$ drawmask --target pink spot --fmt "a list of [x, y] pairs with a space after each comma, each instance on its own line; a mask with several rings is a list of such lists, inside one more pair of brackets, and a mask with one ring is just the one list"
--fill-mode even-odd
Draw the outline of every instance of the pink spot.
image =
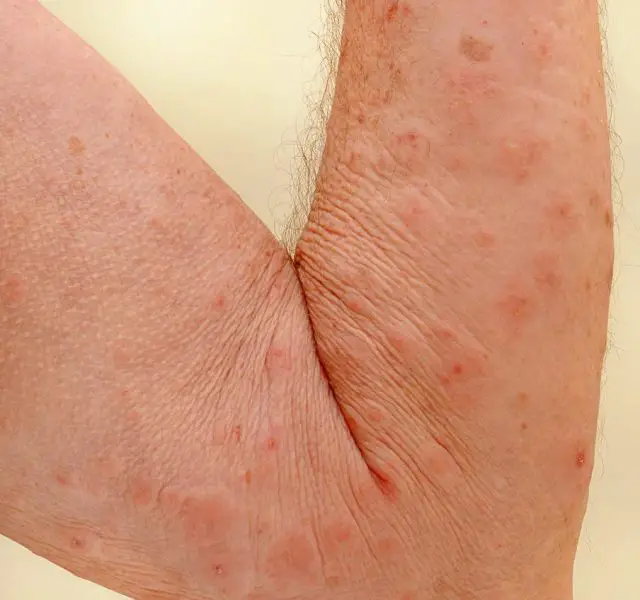
[[289, 371], [292, 367], [292, 362], [291, 353], [288, 348], [272, 346], [268, 351], [266, 361], [267, 368], [272, 371]]
[[445, 328], [435, 329], [435, 334], [440, 340], [449, 342], [454, 341], [456, 337], [453, 331]]
[[530, 298], [516, 294], [508, 294], [500, 303], [500, 308], [506, 315], [514, 319], [521, 319], [529, 315], [531, 307], [531, 302]]
[[381, 554], [386, 557], [390, 557], [394, 555], [398, 554], [401, 548], [400, 544], [397, 539], [391, 538], [382, 538], [378, 543], [378, 548]]
[[67, 487], [71, 485], [71, 478], [69, 474], [65, 471], [60, 471], [55, 474], [55, 479], [58, 484], [63, 487]]
[[475, 240], [477, 245], [483, 248], [492, 248], [496, 243], [496, 239], [495, 235], [485, 231], [479, 231], [475, 236]]
[[383, 414], [381, 410], [377, 409], [373, 409], [370, 414], [370, 416], [371, 420], [375, 423], [381, 423], [383, 420]]
[[137, 478], [130, 484], [129, 494], [133, 502], [137, 506], [148, 506], [152, 501], [152, 489], [150, 481], [145, 478]]
[[25, 285], [16, 277], [10, 277], [3, 282], [0, 282], [0, 300], [5, 306], [14, 307], [20, 304], [24, 299], [26, 295]]
[[117, 346], [113, 353], [113, 358], [114, 366], [118, 369], [122, 369], [127, 367], [130, 363], [130, 356], [126, 350], [122, 345]]
[[463, 373], [464, 369], [463, 365], [460, 363], [455, 363], [453, 366], [452, 371], [454, 375], [460, 375]]
[[228, 503], [220, 497], [214, 497], [207, 498], [191, 497], [186, 499], [182, 504], [179, 515], [187, 539], [198, 543], [219, 541], [226, 536], [234, 520], [234, 515]]
[[216, 309], [221, 310], [225, 308], [226, 306], [226, 299], [224, 295], [220, 294], [215, 297], [213, 301], [213, 305]]
[[313, 547], [305, 535], [301, 533], [294, 533], [281, 539], [271, 546], [267, 553], [266, 560], [266, 570], [269, 577], [274, 581], [288, 581], [309, 583], [312, 579], [315, 571], [314, 566], [316, 559]]
[[399, 9], [399, 0], [393, 0], [392, 3], [388, 9], [386, 15], [386, 20], [389, 22], [394, 20], [397, 18]]
[[240, 425], [237, 425], [233, 427], [232, 432], [232, 438], [235, 443], [240, 443], [242, 438], [242, 429]]

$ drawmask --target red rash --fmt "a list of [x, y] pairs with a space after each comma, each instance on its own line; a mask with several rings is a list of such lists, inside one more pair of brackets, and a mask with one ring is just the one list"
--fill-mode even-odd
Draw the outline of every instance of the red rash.
[[388, 22], [392, 22], [396, 20], [400, 15], [406, 18], [411, 15], [411, 9], [407, 6], [401, 4], [399, 0], [393, 0], [385, 15], [385, 20]]

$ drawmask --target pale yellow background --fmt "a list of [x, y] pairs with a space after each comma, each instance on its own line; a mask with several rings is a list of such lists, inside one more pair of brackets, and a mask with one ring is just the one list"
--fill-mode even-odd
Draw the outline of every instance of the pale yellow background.
[[[119, 67], [170, 123], [210, 162], [270, 227], [287, 211], [294, 144], [304, 124], [306, 98], [324, 82], [316, 74], [320, 62], [312, 32], [321, 32], [321, 0], [47, 0], [48, 7]], [[607, 363], [601, 441], [590, 509], [585, 527], [576, 576], [576, 600], [640, 600], [640, 200], [640, 44], [638, 38], [640, 3], [635, 0], [609, 0], [607, 29], [615, 88], [615, 129], [621, 137], [620, 148], [625, 163], [619, 160], [618, 261], [612, 325], [612, 347]], [[0, 537], [0, 600], [115, 600], [122, 597], [77, 579]], [[74, 102], [61, 96], [60, 102]]]

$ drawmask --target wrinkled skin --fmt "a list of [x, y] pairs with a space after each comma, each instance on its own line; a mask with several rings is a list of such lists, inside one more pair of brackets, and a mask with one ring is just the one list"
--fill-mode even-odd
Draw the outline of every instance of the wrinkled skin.
[[596, 1], [347, 0], [337, 89], [315, 199], [293, 259], [228, 188], [106, 63], [33, 1], [0, 0], [0, 532], [74, 573], [137, 599], [295, 600], [571, 599], [573, 562], [591, 477], [611, 278], [612, 236], [608, 134]]

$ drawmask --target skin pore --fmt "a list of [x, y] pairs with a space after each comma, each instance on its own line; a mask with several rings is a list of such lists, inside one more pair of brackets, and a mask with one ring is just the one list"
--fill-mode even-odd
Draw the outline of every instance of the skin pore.
[[327, 97], [333, 101], [316, 180], [313, 148], [304, 154], [314, 189], [312, 206], [300, 206], [281, 246], [232, 192], [116, 72], [36, 3], [0, 1], [0, 533], [81, 576], [140, 600], [325, 600], [570, 599], [573, 561], [591, 476], [613, 257], [609, 145], [597, 2], [593, 0], [449, 0], [347, 0], [334, 6], [332, 22], [345, 24]]

